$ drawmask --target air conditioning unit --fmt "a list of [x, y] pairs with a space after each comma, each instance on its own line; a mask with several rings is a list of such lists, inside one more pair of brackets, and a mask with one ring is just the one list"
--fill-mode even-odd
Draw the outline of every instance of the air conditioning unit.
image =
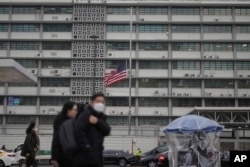
[[46, 110], [42, 110], [42, 113], [46, 114], [48, 112]]
[[159, 91], [155, 91], [154, 93], [155, 95], [159, 95]]
[[248, 97], [248, 94], [243, 94], [244, 97]]
[[7, 113], [11, 114], [14, 112], [10, 111]]
[[140, 21], [144, 21], [144, 18], [141, 18]]
[[182, 96], [182, 94], [181, 93], [177, 93], [177, 96]]
[[209, 75], [204, 75], [205, 77], [209, 77]]
[[176, 96], [177, 95], [174, 91], [172, 94], [172, 96]]
[[166, 93], [162, 93], [162, 96], [166, 96]]
[[36, 69], [32, 69], [31, 72], [32, 74], [37, 75], [37, 70]]
[[124, 115], [124, 113], [122, 112], [120, 112], [120, 115]]
[[214, 56], [209, 56], [210, 59], [214, 58], [212, 57]]
[[162, 58], [165, 58], [165, 55], [163, 55]]
[[55, 93], [56, 91], [56, 89], [49, 89], [49, 93]]
[[243, 77], [244, 76], [240, 74], [239, 77]]
[[212, 93], [210, 92], [206, 94], [208, 95], [206, 96], [212, 96]]
[[227, 95], [230, 97], [232, 97], [232, 94]]
[[216, 59], [219, 59], [219, 56], [215, 56]]
[[219, 95], [222, 97], [225, 95], [223, 94]]
[[195, 77], [195, 74], [192, 74], [189, 76], [194, 77]]
[[217, 18], [213, 20], [216, 22], [218, 22], [220, 20]]
[[52, 39], [53, 38], [57, 38], [58, 36], [58, 34], [51, 34]]
[[110, 114], [115, 115], [116, 113], [116, 111], [114, 110], [110, 112], [112, 113]]
[[250, 77], [250, 75], [247, 76]]
[[54, 70], [55, 77], [56, 76], [60, 76], [61, 75], [61, 71], [58, 69]]
[[208, 56], [203, 56], [204, 59], [208, 58], [206, 57]]
[[112, 56], [113, 54], [112, 53], [108, 53], [108, 56]]
[[57, 52], [51, 52], [50, 55], [53, 56], [57, 56]]
[[66, 21], [69, 21], [71, 19], [67, 18], [66, 17]]
[[40, 53], [36, 55], [39, 57], [42, 55]]
[[156, 115], [160, 115], [161, 114], [160, 111], [155, 111], [154, 114]]
[[190, 96], [190, 94], [188, 93], [184, 93], [184, 96]]
[[190, 74], [185, 74], [185, 77], [188, 77], [189, 75]]
[[106, 93], [107, 96], [110, 96], [110, 93]]
[[210, 75], [210, 77], [214, 77], [214, 75]]

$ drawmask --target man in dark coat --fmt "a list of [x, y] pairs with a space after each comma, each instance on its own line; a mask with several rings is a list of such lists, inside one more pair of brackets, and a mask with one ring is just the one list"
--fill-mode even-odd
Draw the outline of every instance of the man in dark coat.
[[103, 113], [105, 108], [104, 104], [105, 102], [105, 98], [103, 94], [101, 93], [95, 93], [91, 98], [91, 104], [87, 106], [84, 112], [82, 112], [76, 120], [75, 125], [75, 135], [76, 141], [79, 147], [79, 149], [75, 156], [74, 163], [74, 167], [101, 167], [103, 163], [103, 157], [102, 155], [104, 147], [103, 148], [104, 137], [110, 134], [111, 129], [108, 123], [106, 122], [107, 116]]

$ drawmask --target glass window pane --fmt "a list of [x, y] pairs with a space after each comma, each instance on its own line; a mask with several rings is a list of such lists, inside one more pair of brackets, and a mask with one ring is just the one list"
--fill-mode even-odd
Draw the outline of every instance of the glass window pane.
[[191, 80], [183, 79], [176, 79], [172, 80], [172, 87], [175, 88], [201, 88], [201, 80], [197, 80], [189, 79]]
[[43, 42], [42, 45], [43, 50], [71, 50], [71, 42]]
[[44, 87], [70, 87], [70, 79], [68, 78], [42, 78], [41, 81], [41, 86]]
[[2, 24], [1, 22], [0, 27], [0, 32], [8, 32], [8, 24]]
[[234, 87], [234, 80], [213, 80], [207, 79], [209, 80], [205, 80], [205, 88], [222, 88], [229, 89], [229, 88], [233, 89]]
[[43, 32], [71, 32], [72, 30], [72, 24], [44, 24], [43, 27]]
[[139, 68], [142, 69], [168, 69], [168, 61], [163, 61], [155, 60], [149, 61], [151, 60], [140, 60], [139, 63]]
[[139, 14], [144, 15], [167, 15], [168, 13], [168, 7], [155, 7], [151, 6], [145, 7], [141, 6], [140, 8], [139, 6]]
[[172, 7], [172, 8], [171, 10], [173, 15], [200, 15], [200, 8], [198, 7]]
[[199, 70], [201, 69], [200, 62], [198, 61], [173, 61], [172, 64], [172, 69], [181, 70]]
[[71, 14], [73, 13], [73, 9], [72, 6], [44, 6], [44, 14]]
[[12, 13], [15, 14], [40, 14], [41, 12], [41, 7], [39, 6], [13, 6]]
[[208, 107], [234, 107], [235, 105], [235, 100], [233, 99], [205, 99], [205, 106]]
[[10, 49], [13, 50], [39, 50], [40, 43], [38, 42], [32, 41], [34, 42], [28, 41], [30, 42], [24, 41], [13, 42], [15, 41], [11, 42]]
[[43, 106], [61, 106], [66, 102], [70, 100], [70, 98], [68, 97], [41, 97], [40, 100], [40, 105]]
[[197, 107], [201, 106], [201, 99], [193, 98], [180, 98], [176, 99], [178, 98], [174, 98], [173, 97], [172, 102], [173, 107]]

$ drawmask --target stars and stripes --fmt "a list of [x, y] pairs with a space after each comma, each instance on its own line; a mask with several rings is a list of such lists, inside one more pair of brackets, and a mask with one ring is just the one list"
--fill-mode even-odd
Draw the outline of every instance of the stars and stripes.
[[123, 81], [121, 80], [126, 80], [127, 78], [127, 62], [125, 62], [121, 64], [118, 68], [113, 70], [109, 73], [106, 73], [104, 77], [105, 88], [106, 87], [107, 87], [118, 82]]

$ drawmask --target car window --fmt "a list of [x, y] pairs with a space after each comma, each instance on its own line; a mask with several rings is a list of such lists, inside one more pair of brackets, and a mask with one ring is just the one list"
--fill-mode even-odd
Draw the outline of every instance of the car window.
[[167, 146], [163, 146], [156, 149], [156, 151], [160, 153], [164, 152], [168, 150], [168, 147]]
[[15, 151], [17, 152], [22, 150], [23, 146], [24, 145], [19, 145], [16, 149]]

